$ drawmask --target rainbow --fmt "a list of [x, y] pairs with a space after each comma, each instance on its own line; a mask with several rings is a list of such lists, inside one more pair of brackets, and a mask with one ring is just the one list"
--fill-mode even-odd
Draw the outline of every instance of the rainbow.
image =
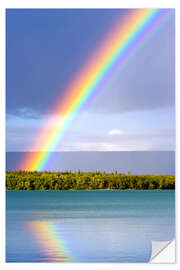
[[60, 234], [60, 223], [56, 223], [48, 221], [30, 221], [32, 222], [27, 222], [27, 227], [28, 229], [34, 237], [41, 249], [41, 250], [46, 257], [48, 261], [53, 261], [51, 262], [60, 261], [64, 262], [69, 261], [74, 261], [75, 259], [72, 255], [67, 246], [65, 242]]
[[69, 84], [65, 90], [64, 95], [57, 98], [58, 102], [54, 106], [51, 115], [56, 115], [60, 116], [60, 120], [57, 120], [51, 129], [48, 127], [53, 123], [47, 123], [42, 129], [37, 137], [33, 146], [33, 149], [39, 149], [43, 152], [32, 152], [26, 153], [19, 165], [21, 166], [17, 169], [35, 171], [33, 170], [40, 171], [44, 169], [46, 164], [49, 159], [51, 154], [55, 149], [72, 122], [84, 104], [86, 104], [89, 99], [98, 89], [102, 88], [102, 83], [107, 80], [109, 76], [112, 76], [113, 70], [117, 64], [122, 63], [133, 50], [134, 46], [140, 42], [149, 29], [153, 27], [156, 22], [170, 10], [167, 9], [127, 9], [123, 18], [121, 18], [103, 40], [98, 47]]

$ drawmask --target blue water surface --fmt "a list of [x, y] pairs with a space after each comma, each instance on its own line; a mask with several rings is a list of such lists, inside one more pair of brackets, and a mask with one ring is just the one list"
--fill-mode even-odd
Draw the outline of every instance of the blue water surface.
[[162, 191], [158, 190], [150, 191], [120, 191], [116, 190], [112, 191], [106, 191], [7, 191], [6, 196], [7, 201], [6, 206], [6, 262], [60, 262], [71, 261], [80, 262], [148, 262], [151, 256], [151, 241], [166, 241], [174, 239], [174, 190]]

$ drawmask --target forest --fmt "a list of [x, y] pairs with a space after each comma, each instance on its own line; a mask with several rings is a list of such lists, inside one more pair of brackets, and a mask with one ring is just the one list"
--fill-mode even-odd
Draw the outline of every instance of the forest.
[[110, 173], [102, 172], [98, 171], [94, 172], [73, 172], [69, 171], [63, 172], [43, 172], [17, 171], [6, 171], [6, 189], [9, 190], [103, 190], [148, 190], [161, 189], [175, 189], [175, 175], [133, 175], [129, 173], [127, 174], [114, 172]]

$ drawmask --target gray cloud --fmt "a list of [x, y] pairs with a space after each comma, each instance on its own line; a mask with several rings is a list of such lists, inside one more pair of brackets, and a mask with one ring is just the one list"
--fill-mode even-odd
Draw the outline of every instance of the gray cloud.
[[118, 113], [139, 110], [149, 110], [166, 107], [174, 106], [175, 91], [174, 48], [174, 24], [172, 19], [170, 22], [158, 32], [139, 50], [135, 58], [128, 65], [121, 69], [121, 67], [101, 91], [93, 107], [93, 110], [103, 113]]
[[[59, 32], [56, 32], [56, 28], [49, 32], [50, 37], [47, 41], [47, 32], [43, 29], [31, 29], [31, 36], [24, 33], [17, 39], [13, 38], [14, 30], [18, 34], [21, 29], [22, 25], [17, 28], [13, 28], [13, 25], [8, 24], [8, 29], [7, 62], [7, 113], [13, 115], [18, 115], [25, 118], [36, 118], [42, 115], [49, 113], [54, 104], [55, 100], [60, 99], [60, 96], [66, 88], [68, 81], [71, 80], [74, 74], [82, 65], [87, 55], [87, 48], [89, 48], [88, 52], [94, 48], [92, 45], [98, 37], [97, 32], [95, 38], [93, 32], [88, 34], [92, 37], [86, 41], [87, 35], [85, 30], [83, 40], [80, 39], [81, 32], [74, 32], [72, 36], [64, 31], [64, 37], [61, 32], [62, 38], [59, 38]], [[165, 25], [149, 39], [145, 44], [137, 53], [135, 58], [126, 66], [121, 69], [122, 65], [118, 71], [114, 73], [112, 79], [103, 86], [101, 93], [97, 97], [94, 104], [89, 110], [101, 113], [120, 113], [129, 111], [154, 109], [174, 105], [174, 14], [172, 11]], [[74, 38], [75, 33], [79, 36], [72, 48], [69, 44]]]

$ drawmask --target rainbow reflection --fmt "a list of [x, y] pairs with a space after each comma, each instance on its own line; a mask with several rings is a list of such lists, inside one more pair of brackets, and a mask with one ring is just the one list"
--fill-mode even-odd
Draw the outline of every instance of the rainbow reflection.
[[62, 230], [61, 225], [59, 222], [43, 221], [30, 221], [32, 222], [27, 222], [27, 226], [31, 233], [34, 237], [41, 249], [41, 250], [46, 257], [49, 262], [66, 262], [75, 261], [75, 257], [73, 257], [69, 249], [68, 249], [66, 241], [63, 238]]

